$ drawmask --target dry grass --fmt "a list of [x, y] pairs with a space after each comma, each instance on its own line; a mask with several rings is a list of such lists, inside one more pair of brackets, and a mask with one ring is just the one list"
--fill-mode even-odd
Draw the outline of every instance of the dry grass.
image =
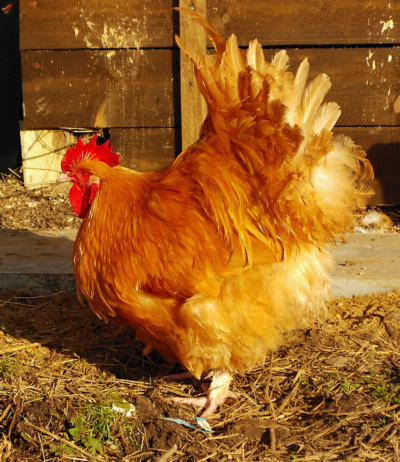
[[73, 213], [68, 200], [68, 193], [62, 190], [59, 186], [53, 185], [47, 185], [35, 190], [25, 188], [22, 178], [17, 171], [12, 175], [8, 175], [0, 174], [0, 228], [15, 229], [74, 229], [80, 227], [80, 221]]
[[[30, 294], [0, 294], [0, 462], [82, 460], [115, 461], [273, 461], [400, 461], [400, 358], [395, 329], [391, 338], [385, 328], [385, 317], [390, 311], [400, 312], [400, 292], [333, 300], [330, 307], [330, 319], [324, 325], [287, 336], [283, 347], [245, 377], [236, 377], [232, 388], [240, 397], [239, 401], [223, 406], [218, 415], [209, 420], [213, 431], [207, 434], [164, 418], [180, 418], [194, 425], [197, 411], [189, 406], [177, 407], [170, 402], [170, 397], [202, 393], [198, 383], [169, 383], [162, 380], [163, 375], [180, 370], [166, 363], [156, 353], [143, 358], [140, 344], [135, 341], [133, 332], [108, 325], [97, 319], [88, 309], [80, 307], [74, 296], [57, 295], [33, 298]], [[130, 402], [137, 408], [130, 417], [118, 412], [113, 405], [127, 410]]]

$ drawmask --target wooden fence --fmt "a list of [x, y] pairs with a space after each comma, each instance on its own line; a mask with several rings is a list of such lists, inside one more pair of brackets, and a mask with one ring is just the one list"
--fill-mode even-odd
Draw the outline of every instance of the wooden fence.
[[[181, 57], [174, 41], [174, 34], [179, 33], [185, 41], [195, 41], [199, 49], [205, 51], [207, 44], [204, 34], [194, 23], [171, 9], [178, 4], [169, 0], [82, 0], [75, 2], [64, 0], [20, 0], [20, 44], [22, 61], [24, 113], [22, 140], [31, 138], [31, 131], [70, 129], [106, 130], [115, 149], [123, 154], [123, 165], [140, 170], [154, 170], [170, 162], [181, 149], [197, 139], [199, 128], [206, 113], [194, 80], [191, 65], [185, 56]], [[400, 2], [377, 0], [338, 0], [334, 2], [291, 0], [181, 0], [179, 4], [196, 9], [214, 23], [224, 38], [235, 32], [242, 47], [256, 37], [263, 45], [266, 59], [270, 60], [277, 49], [286, 48], [291, 59], [291, 68], [294, 72], [301, 60], [308, 56], [311, 68], [310, 77], [322, 72], [329, 73], [333, 84], [327, 99], [337, 101], [343, 110], [335, 131], [348, 134], [367, 151], [375, 169], [376, 204], [400, 204], [400, 116], [394, 111], [394, 103], [400, 91]]]

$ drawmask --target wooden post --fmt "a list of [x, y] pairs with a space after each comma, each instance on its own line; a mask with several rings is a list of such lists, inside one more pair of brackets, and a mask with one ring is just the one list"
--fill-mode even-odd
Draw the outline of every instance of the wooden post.
[[[53, 186], [61, 170], [60, 163], [61, 159], [64, 154], [67, 147], [75, 144], [76, 139], [70, 132], [62, 130], [24, 130], [20, 132], [23, 167], [24, 183], [27, 188], [40, 188], [43, 186]], [[60, 185], [57, 190], [58, 192], [64, 190], [69, 191], [69, 185], [66, 187]]]
[[[181, 83], [181, 110], [182, 132], [182, 149], [185, 149], [198, 140], [201, 126], [207, 114], [207, 107], [201, 94], [198, 88], [193, 68], [193, 64], [185, 54], [181, 51], [181, 69], [180, 73]], [[207, 53], [207, 48], [206, 35], [202, 27], [194, 21], [185, 13], [180, 13], [180, 34], [183, 44], [190, 42], [191, 46], [203, 55]], [[204, 17], [206, 17], [206, 0], [180, 0], [180, 6], [193, 9]]]

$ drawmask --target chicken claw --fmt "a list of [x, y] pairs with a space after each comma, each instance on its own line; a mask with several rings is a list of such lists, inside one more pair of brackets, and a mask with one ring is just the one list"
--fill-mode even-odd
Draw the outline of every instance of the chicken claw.
[[238, 400], [237, 395], [229, 390], [229, 387], [232, 377], [229, 373], [216, 370], [214, 372], [212, 380], [209, 388], [207, 397], [191, 398], [174, 398], [173, 401], [179, 404], [189, 404], [203, 408], [204, 410], [201, 415], [202, 418], [206, 418], [214, 414], [219, 406], [223, 404], [226, 400], [230, 398], [236, 401]]

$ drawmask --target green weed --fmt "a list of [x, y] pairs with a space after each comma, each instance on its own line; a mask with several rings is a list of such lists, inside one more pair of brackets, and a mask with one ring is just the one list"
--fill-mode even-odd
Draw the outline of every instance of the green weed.
[[79, 456], [79, 452], [74, 449], [62, 443], [58, 444], [60, 445], [55, 444], [51, 444], [49, 449], [51, 453], [57, 456], [64, 457]]
[[[119, 442], [115, 435], [118, 434], [121, 427], [134, 445], [141, 447], [137, 441], [133, 433], [135, 426], [129, 418], [113, 409], [113, 405], [121, 409], [128, 411], [131, 405], [117, 394], [113, 392], [108, 399], [97, 403], [92, 403], [86, 406], [78, 416], [72, 418], [70, 422], [72, 426], [69, 430], [69, 434], [75, 442], [83, 444], [89, 451], [103, 455], [103, 444], [112, 445], [119, 449]], [[49, 450], [56, 455], [65, 456], [74, 454], [74, 450], [62, 444], [60, 445], [52, 445]]]
[[338, 378], [337, 374], [326, 374], [319, 380], [319, 384], [322, 384], [324, 389], [329, 390], [330, 390], [335, 386], [338, 379]]
[[387, 383], [389, 384], [376, 385], [371, 392], [371, 396], [374, 400], [378, 400], [390, 404], [400, 404], [400, 386], [395, 387], [393, 384]]
[[341, 385], [342, 393], [347, 394], [357, 389], [361, 386], [359, 383], [353, 383], [348, 379], [342, 379]]
[[10, 376], [16, 377], [20, 375], [20, 365], [18, 361], [13, 357], [7, 354], [5, 354], [1, 357], [0, 364], [0, 378], [4, 379]]

